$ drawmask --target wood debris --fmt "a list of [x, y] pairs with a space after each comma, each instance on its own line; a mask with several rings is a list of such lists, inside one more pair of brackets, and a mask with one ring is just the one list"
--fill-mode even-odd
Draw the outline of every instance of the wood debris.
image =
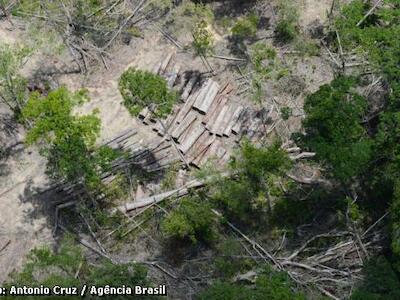
[[157, 169], [156, 162], [160, 166], [166, 164], [171, 157], [178, 158], [173, 148], [165, 145], [173, 143], [181, 158], [185, 163], [199, 168], [209, 160], [214, 159], [215, 163], [222, 166], [230, 160], [231, 148], [245, 136], [250, 139], [256, 139], [262, 137], [265, 133], [265, 127], [260, 119], [252, 116], [252, 110], [239, 104], [239, 99], [233, 95], [234, 86], [230, 81], [220, 84], [211, 78], [203, 79], [198, 72], [181, 72], [182, 67], [175, 62], [175, 52], [166, 54], [162, 61], [155, 64], [153, 69], [166, 79], [168, 86], [180, 92], [180, 103], [175, 106], [172, 113], [164, 121], [152, 119], [147, 109], [140, 112], [139, 119], [145, 124], [150, 125], [159, 136], [164, 137], [162, 145], [152, 150], [161, 162], [153, 160], [149, 166], [150, 171]]

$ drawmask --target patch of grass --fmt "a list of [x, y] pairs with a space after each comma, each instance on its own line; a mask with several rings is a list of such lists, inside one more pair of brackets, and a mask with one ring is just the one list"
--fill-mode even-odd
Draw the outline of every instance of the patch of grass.
[[288, 120], [289, 118], [292, 114], [292, 109], [289, 107], [285, 106], [280, 109], [281, 116], [283, 120]]

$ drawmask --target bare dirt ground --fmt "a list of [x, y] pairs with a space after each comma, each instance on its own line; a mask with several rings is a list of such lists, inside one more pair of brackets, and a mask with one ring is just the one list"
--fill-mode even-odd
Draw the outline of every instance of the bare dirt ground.
[[317, 20], [318, 20], [322, 23], [326, 21], [328, 13], [330, 10], [332, 4], [332, 0], [317, 0], [319, 1], [311, 0], [300, 0], [299, 6], [302, 7], [299, 9], [300, 13], [300, 24], [303, 28], [307, 28], [310, 24]]
[[[53, 240], [50, 227], [48, 225], [46, 217], [35, 202], [33, 194], [36, 189], [40, 189], [46, 185], [46, 177], [44, 173], [46, 163], [35, 148], [25, 149], [22, 143], [24, 134], [24, 130], [19, 126], [11, 128], [0, 128], [0, 143], [2, 147], [7, 149], [5, 156], [0, 162], [0, 270], [0, 282], [4, 281], [8, 273], [21, 264], [26, 254], [34, 247], [43, 244], [51, 244]], [[18, 31], [12, 31], [9, 22], [0, 22], [0, 42], [13, 43], [17, 41], [18, 35]], [[4, 107], [0, 107], [0, 114], [2, 118], [9, 119], [9, 113]]]

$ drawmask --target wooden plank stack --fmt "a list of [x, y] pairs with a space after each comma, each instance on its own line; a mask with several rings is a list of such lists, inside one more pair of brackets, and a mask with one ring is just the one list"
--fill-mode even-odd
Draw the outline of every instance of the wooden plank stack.
[[[167, 80], [168, 86], [179, 91], [181, 96], [181, 103], [176, 106], [171, 114], [164, 120], [158, 120], [153, 124], [149, 111], [145, 108], [139, 116], [143, 123], [151, 126], [163, 139], [162, 144], [155, 153], [162, 162], [159, 166], [168, 163], [171, 159], [176, 161], [179, 156], [184, 158], [185, 162], [199, 168], [212, 158], [216, 164], [222, 165], [229, 160], [234, 142], [238, 142], [244, 135], [250, 138], [259, 137], [261, 129], [260, 120], [250, 118], [250, 109], [244, 108], [232, 94], [234, 87], [230, 82], [222, 85], [211, 79], [203, 79], [195, 72], [181, 72], [181, 67], [175, 64], [175, 53], [168, 53], [164, 59], [152, 68]], [[151, 165], [150, 170], [157, 170], [156, 165]]]

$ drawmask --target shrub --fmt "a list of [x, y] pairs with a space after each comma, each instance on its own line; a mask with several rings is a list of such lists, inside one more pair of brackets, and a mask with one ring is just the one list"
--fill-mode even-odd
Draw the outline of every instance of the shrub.
[[206, 56], [208, 54], [212, 52], [213, 44], [213, 37], [210, 31], [207, 29], [208, 25], [206, 21], [203, 20], [198, 23], [197, 24], [193, 32], [193, 46], [195, 50], [198, 55]]
[[280, 111], [281, 112], [281, 116], [283, 120], [288, 120], [289, 118], [292, 114], [292, 109], [289, 107], [282, 107]]
[[[107, 285], [112, 286], [131, 286], [138, 285], [147, 286], [151, 284], [147, 279], [147, 270], [142, 266], [137, 264], [131, 263], [117, 265], [107, 261], [101, 261], [94, 265], [89, 263], [85, 258], [81, 250], [74, 242], [72, 236], [67, 236], [62, 241], [59, 248], [56, 252], [48, 248], [41, 248], [32, 250], [30, 254], [27, 262], [23, 267], [22, 271], [17, 273], [12, 274], [11, 279], [7, 284], [8, 285], [39, 287], [42, 285], [50, 287], [57, 285], [63, 287], [80, 287], [84, 284], [89, 285], [103, 286]], [[156, 297], [146, 296], [141, 297], [139, 296], [115, 296], [111, 299], [124, 299], [128, 298], [141, 299], [157, 299]], [[29, 296], [24, 299], [37, 299], [37, 297]], [[75, 296], [65, 297], [68, 299], [76, 299]], [[105, 299], [110, 299], [106, 295]], [[53, 299], [54, 296], [49, 298]]]
[[328, 167], [332, 175], [343, 182], [344, 182], [361, 173], [367, 166], [372, 154], [372, 141], [368, 136], [366, 131], [361, 122], [366, 112], [367, 106], [366, 100], [361, 96], [351, 90], [356, 83], [356, 79], [349, 77], [339, 77], [330, 84], [322, 86], [318, 91], [306, 98], [304, 108], [307, 115], [303, 123], [306, 133], [302, 138], [303, 143], [310, 149], [317, 153], [317, 159]]
[[175, 92], [169, 90], [166, 81], [160, 76], [147, 71], [138, 70], [134, 68], [130, 68], [122, 74], [119, 83], [119, 89], [124, 100], [124, 104], [133, 116], [137, 116], [142, 109], [149, 106], [157, 117], [164, 117], [170, 113], [174, 104], [177, 100], [177, 96]]
[[305, 296], [300, 292], [295, 291], [293, 283], [290, 280], [286, 273], [273, 271], [267, 266], [264, 271], [258, 276], [254, 287], [241, 284], [236, 284], [225, 282], [217, 281], [205, 291], [199, 295], [198, 299], [203, 300], [229, 300], [233, 299], [248, 300], [262, 300], [266, 299], [273, 300], [306, 300]]
[[298, 32], [298, 14], [296, 6], [291, 2], [293, 1], [285, 0], [280, 2], [279, 9], [279, 19], [277, 24], [275, 30], [277, 37], [281, 42], [286, 43], [291, 42], [297, 36]]
[[398, 278], [389, 261], [385, 257], [381, 256], [379, 257], [373, 258], [364, 266], [363, 272], [365, 276], [360, 285], [356, 288], [351, 296], [351, 300], [394, 300], [400, 298], [400, 283]]
[[170, 213], [164, 220], [162, 224], [162, 231], [170, 238], [185, 240], [189, 240], [193, 243], [197, 243], [200, 239], [206, 242], [210, 242], [215, 238], [214, 223], [214, 216], [209, 205], [203, 201], [201, 202], [199, 198], [191, 198], [187, 197], [180, 202], [179, 206]]
[[12, 47], [7, 44], [2, 44], [0, 47], [0, 103], [7, 105], [18, 117], [27, 99], [27, 82], [25, 78], [20, 75], [20, 70], [29, 54], [30, 50], [26, 47], [16, 46]]
[[257, 28], [259, 21], [259, 17], [254, 14], [249, 15], [249, 16], [239, 19], [235, 24], [231, 30], [233, 36], [240, 39], [251, 38], [255, 37], [257, 32]]
[[217, 204], [225, 209], [228, 217], [233, 217], [246, 223], [257, 222], [257, 217], [272, 206], [274, 201], [282, 196], [284, 187], [287, 182], [282, 178], [285, 173], [291, 166], [291, 162], [278, 143], [276, 143], [267, 148], [257, 147], [247, 142], [242, 145], [240, 153], [233, 158], [230, 165], [230, 172], [233, 178], [221, 178], [213, 182], [210, 196]]

